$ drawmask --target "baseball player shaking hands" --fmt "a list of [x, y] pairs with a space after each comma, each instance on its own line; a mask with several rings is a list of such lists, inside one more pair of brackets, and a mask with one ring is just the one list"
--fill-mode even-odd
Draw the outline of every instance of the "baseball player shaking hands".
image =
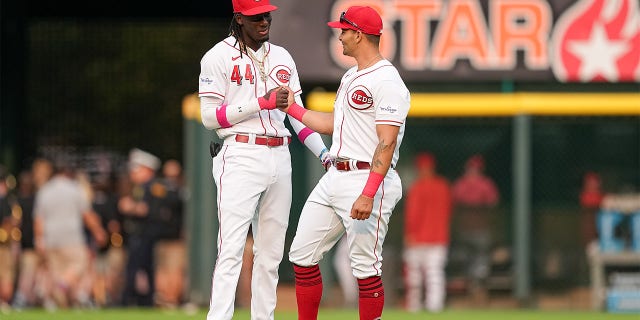
[[295, 271], [298, 319], [316, 319], [322, 294], [322, 280], [318, 263], [346, 232], [353, 275], [357, 278], [359, 289], [359, 312], [361, 320], [373, 320], [381, 317], [384, 303], [384, 290], [381, 278], [382, 268], [382, 247], [388, 228], [388, 224], [392, 211], [402, 195], [401, 179], [394, 168], [398, 160], [399, 150], [404, 133], [405, 121], [410, 105], [410, 94], [394, 66], [380, 55], [379, 44], [382, 28], [382, 20], [378, 13], [370, 7], [353, 6], [341, 14], [339, 21], [329, 22], [329, 27], [341, 29], [339, 38], [343, 46], [343, 54], [356, 58], [357, 65], [347, 71], [342, 78], [335, 100], [333, 113], [326, 113], [307, 110], [294, 101], [295, 88], [291, 88], [285, 112], [321, 134], [332, 134], [332, 143], [330, 151], [330, 167], [309, 196], [303, 209], [289, 255]]
[[[251, 319], [273, 319], [276, 302], [276, 289], [278, 281], [278, 268], [283, 256], [285, 239], [291, 203], [291, 161], [288, 146], [291, 142], [291, 134], [284, 124], [286, 114], [276, 106], [286, 107], [289, 93], [283, 86], [290, 88], [293, 100], [300, 104], [301, 87], [295, 63], [290, 54], [282, 47], [269, 43], [269, 32], [272, 21], [271, 12], [278, 9], [267, 0], [232, 0], [234, 14], [231, 22], [229, 36], [216, 44], [202, 56], [199, 83], [202, 122], [207, 129], [214, 130], [224, 142], [213, 158], [213, 176], [217, 189], [217, 216], [219, 224], [217, 243], [217, 257], [213, 273], [210, 305], [207, 320], [225, 320], [233, 318], [235, 297], [247, 235], [250, 225], [254, 240], [254, 258], [251, 289]], [[290, 116], [289, 120], [299, 139], [319, 158], [329, 156], [321, 136]]]

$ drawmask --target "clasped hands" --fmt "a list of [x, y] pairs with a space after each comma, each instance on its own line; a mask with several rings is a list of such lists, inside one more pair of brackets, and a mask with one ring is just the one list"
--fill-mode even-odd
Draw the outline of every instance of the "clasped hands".
[[272, 110], [277, 108], [281, 110], [286, 113], [289, 106], [295, 102], [293, 95], [293, 91], [289, 87], [285, 86], [281, 86], [270, 89], [263, 97], [257, 98], [261, 109]]

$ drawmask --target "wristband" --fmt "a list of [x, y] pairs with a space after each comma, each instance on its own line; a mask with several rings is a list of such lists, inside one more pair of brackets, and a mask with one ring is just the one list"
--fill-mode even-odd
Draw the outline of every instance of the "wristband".
[[272, 92], [268, 100], [263, 97], [259, 97], [258, 99], [258, 103], [261, 110], [272, 110], [276, 108], [276, 95]]
[[327, 147], [323, 148], [318, 157], [322, 160], [324, 154], [328, 152], [327, 148], [325, 148]]
[[288, 109], [287, 113], [297, 120], [301, 122], [302, 122], [302, 118], [303, 116], [308, 110], [301, 106], [296, 103], [293, 103]]
[[223, 104], [223, 105], [216, 109], [216, 119], [221, 128], [228, 128], [232, 126], [230, 122], [228, 121], [226, 113], [227, 105]]
[[370, 171], [366, 184], [362, 192], [362, 195], [373, 199], [378, 189], [384, 178], [384, 175], [381, 174], [373, 171]]

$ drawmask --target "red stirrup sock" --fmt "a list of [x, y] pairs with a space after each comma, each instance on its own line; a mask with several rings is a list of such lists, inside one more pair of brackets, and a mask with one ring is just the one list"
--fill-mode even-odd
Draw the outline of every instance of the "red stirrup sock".
[[379, 275], [364, 279], [358, 279], [359, 293], [359, 310], [360, 320], [373, 320], [380, 319], [381, 317], [384, 305], [384, 289], [381, 277]]
[[322, 297], [323, 287], [321, 273], [318, 265], [307, 267], [298, 266], [294, 264], [295, 282], [296, 295], [298, 310], [298, 320], [315, 320], [317, 319], [320, 302]]

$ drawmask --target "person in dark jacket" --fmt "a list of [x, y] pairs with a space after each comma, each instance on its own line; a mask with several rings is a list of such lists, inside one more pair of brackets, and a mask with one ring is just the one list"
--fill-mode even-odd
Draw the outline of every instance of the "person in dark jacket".
[[125, 285], [122, 300], [123, 306], [142, 306], [149, 307], [154, 305], [154, 296], [155, 288], [153, 251], [161, 230], [160, 218], [163, 199], [167, 194], [166, 188], [162, 182], [156, 178], [156, 171], [160, 165], [160, 159], [150, 153], [136, 148], [131, 151], [129, 157], [129, 177], [132, 187], [129, 193], [121, 197], [118, 202], [119, 211], [124, 215], [123, 229], [126, 234], [126, 244], [128, 255], [125, 271]]

